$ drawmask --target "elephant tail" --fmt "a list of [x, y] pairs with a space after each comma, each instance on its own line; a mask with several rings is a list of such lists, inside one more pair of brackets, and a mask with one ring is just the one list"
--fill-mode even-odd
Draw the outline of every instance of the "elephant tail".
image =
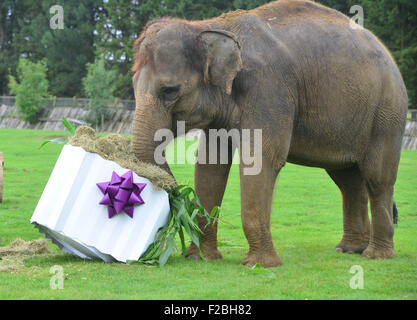
[[393, 204], [393, 220], [394, 224], [398, 224], [398, 212], [395, 202]]

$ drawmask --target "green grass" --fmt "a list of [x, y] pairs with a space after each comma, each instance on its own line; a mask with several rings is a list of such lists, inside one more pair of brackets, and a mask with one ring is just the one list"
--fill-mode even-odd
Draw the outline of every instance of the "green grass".
[[[417, 299], [417, 152], [403, 150], [395, 193], [395, 198], [399, 212], [399, 223], [395, 231], [396, 257], [383, 261], [372, 261], [364, 259], [359, 255], [336, 253], [334, 247], [342, 237], [342, 218], [340, 192], [323, 170], [287, 164], [282, 171], [275, 192], [272, 213], [272, 232], [276, 247], [283, 261], [282, 267], [269, 269], [253, 269], [240, 265], [248, 246], [241, 227], [238, 166], [233, 165], [220, 216], [229, 223], [221, 223], [219, 227], [219, 248], [223, 255], [223, 260], [207, 262], [187, 260], [181, 257], [179, 244], [165, 267], [161, 268], [138, 265], [108, 264], [98, 261], [85, 261], [62, 252], [51, 244], [52, 256], [29, 258], [25, 263], [25, 268], [15, 273], [0, 273], [0, 299], [7, 299]], [[0, 206], [0, 236], [5, 246], [17, 237], [30, 240], [42, 237], [29, 221], [48, 179], [62, 146], [50, 144], [38, 151], [42, 137], [63, 134], [58, 132], [0, 129], [0, 149], [5, 157], [4, 201]], [[52, 265], [62, 265], [65, 275], [64, 290], [52, 290], [49, 285], [51, 276], [49, 270]], [[364, 271], [364, 290], [352, 290], [349, 284], [352, 275], [349, 271], [353, 265], [361, 265]], [[179, 183], [189, 183], [193, 181], [193, 167], [189, 165], [173, 165], [172, 169]]]

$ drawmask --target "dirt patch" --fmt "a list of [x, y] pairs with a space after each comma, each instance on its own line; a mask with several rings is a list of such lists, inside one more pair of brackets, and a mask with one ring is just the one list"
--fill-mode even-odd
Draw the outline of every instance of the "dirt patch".
[[35, 255], [44, 254], [50, 253], [48, 246], [48, 239], [39, 239], [31, 241], [25, 241], [20, 238], [16, 238], [10, 245], [4, 247], [0, 247], [0, 272], [14, 272], [18, 271], [24, 267], [24, 261], [29, 258]]
[[86, 126], [80, 126], [77, 130], [75, 136], [71, 137], [68, 142], [70, 145], [82, 147], [85, 151], [95, 153], [107, 160], [114, 161], [122, 167], [134, 171], [137, 175], [148, 179], [153, 183], [155, 187], [168, 191], [176, 187], [176, 182], [173, 176], [158, 166], [140, 161], [134, 154], [132, 148], [131, 140], [119, 134], [110, 134], [103, 137], [97, 138], [93, 128]]

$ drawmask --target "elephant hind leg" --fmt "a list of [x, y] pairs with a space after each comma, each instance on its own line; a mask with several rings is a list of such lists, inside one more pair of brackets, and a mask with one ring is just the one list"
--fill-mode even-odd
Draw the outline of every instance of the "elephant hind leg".
[[361, 173], [365, 180], [367, 189], [369, 195], [372, 218], [370, 243], [362, 255], [367, 258], [374, 259], [382, 259], [391, 257], [395, 254], [393, 238], [394, 234], [393, 207], [394, 209], [393, 198], [394, 186], [396, 179], [400, 155], [400, 140], [393, 135], [384, 141], [376, 141], [364, 160], [360, 165]]
[[360, 172], [357, 166], [351, 168], [339, 170], [327, 170], [327, 172], [332, 179], [340, 189], [342, 195], [343, 205], [343, 229], [344, 233], [342, 239], [336, 247], [336, 251], [351, 253], [361, 253], [367, 248], [370, 237], [370, 225], [368, 213], [368, 195], [365, 181], [361, 176]]

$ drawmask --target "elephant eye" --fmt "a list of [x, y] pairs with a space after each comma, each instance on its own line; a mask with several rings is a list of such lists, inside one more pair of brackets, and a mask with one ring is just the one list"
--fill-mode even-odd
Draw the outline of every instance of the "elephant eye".
[[171, 100], [176, 98], [180, 90], [180, 85], [176, 85], [178, 86], [166, 87], [162, 87], [160, 90], [160, 94], [163, 99], [167, 100]]

